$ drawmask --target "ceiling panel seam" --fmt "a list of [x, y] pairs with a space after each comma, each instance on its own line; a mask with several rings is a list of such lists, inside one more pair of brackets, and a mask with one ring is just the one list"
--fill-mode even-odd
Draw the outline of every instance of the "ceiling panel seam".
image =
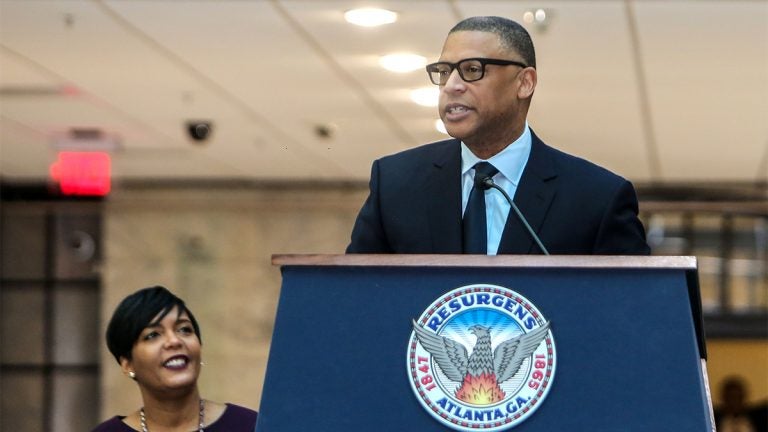
[[[28, 133], [40, 135], [46, 138], [46, 134], [36, 129], [25, 123], [19, 122], [18, 120], [9, 118], [0, 113], [0, 123], [6, 123], [12, 127], [16, 127], [21, 130]], [[0, 139], [0, 161], [3, 161], [3, 166], [10, 166], [12, 171], [15, 170], [19, 170], [23, 168], [14, 160], [9, 160], [3, 153], [4, 142]], [[0, 179], [3, 179], [3, 173], [0, 171]]]
[[[47, 135], [44, 131], [39, 130], [28, 124], [12, 118], [8, 117], [0, 112], [0, 121], [7, 122], [7, 123], [18, 127], [26, 131], [40, 136], [46, 139]], [[0, 148], [2, 148], [2, 142], [0, 142]]]
[[[118, 108], [106, 101], [101, 99], [79, 85], [74, 81], [65, 77], [30, 58], [1, 43], [0, 47], [5, 53], [14, 57], [19, 61], [27, 65], [53, 80], [62, 83], [70, 83], [74, 85], [76, 89], [76, 97], [91, 103], [96, 106], [111, 112], [121, 117], [144, 130], [151, 131], [171, 141], [175, 141], [173, 138], [154, 128], [150, 125]], [[49, 135], [42, 131], [37, 131], [46, 136]]]
[[642, 52], [640, 45], [639, 35], [636, 16], [634, 12], [634, 0], [624, 0], [625, 11], [630, 39], [630, 46], [632, 50], [632, 56], [631, 56], [636, 77], [637, 90], [640, 107], [641, 126], [648, 158], [647, 162], [652, 179], [656, 181], [662, 180], [662, 172], [655, 129], [651, 113], [646, 74], [645, 73]]
[[306, 150], [320, 158], [340, 172], [347, 174], [347, 169], [333, 160], [328, 158], [325, 154], [303, 144], [286, 133], [282, 129], [265, 118], [249, 105], [212, 79], [204, 74], [178, 55], [138, 28], [117, 12], [111, 8], [101, 0], [92, 0], [111, 18], [122, 28], [158, 52], [172, 63], [195, 79], [213, 92], [239, 109], [245, 116], [268, 130], [286, 143]]
[[44, 75], [49, 79], [53, 81], [66, 82], [67, 80], [63, 77], [40, 64], [29, 58], [0, 42], [0, 47], [5, 53], [30, 66], [35, 69], [39, 72]]
[[458, 23], [464, 19], [464, 16], [455, 0], [446, 0], [453, 16], [455, 21]]
[[405, 129], [365, 88], [362, 84], [358, 81], [336, 61], [330, 53], [280, 4], [279, 0], [269, 0], [275, 9], [294, 30], [301, 39], [305, 41], [310, 48], [339, 76], [341, 80], [349, 85], [361, 97], [365, 104], [385, 122], [406, 147], [410, 147], [418, 143], [416, 139], [410, 134]]

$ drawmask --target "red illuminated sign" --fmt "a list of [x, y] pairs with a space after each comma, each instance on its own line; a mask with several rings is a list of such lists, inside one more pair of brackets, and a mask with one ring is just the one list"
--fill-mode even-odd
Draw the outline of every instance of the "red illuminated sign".
[[110, 155], [105, 152], [87, 152], [63, 151], [58, 153], [58, 158], [50, 167], [51, 178], [59, 183], [61, 192], [65, 195], [96, 196], [104, 196], [109, 193], [111, 186], [111, 162]]

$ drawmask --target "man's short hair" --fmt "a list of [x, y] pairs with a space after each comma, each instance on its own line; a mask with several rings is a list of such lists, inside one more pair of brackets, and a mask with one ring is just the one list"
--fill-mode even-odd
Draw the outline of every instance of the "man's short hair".
[[536, 67], [535, 51], [531, 37], [525, 28], [517, 22], [506, 18], [495, 16], [478, 16], [464, 19], [458, 23], [450, 30], [449, 34], [460, 31], [480, 31], [493, 33], [499, 36], [503, 47], [516, 52], [521, 56], [524, 63], [531, 67]]
[[132, 348], [143, 330], [152, 323], [156, 316], [161, 321], [171, 310], [178, 309], [179, 314], [186, 312], [198, 338], [202, 344], [200, 329], [194, 316], [182, 300], [160, 285], [142, 289], [126, 297], [117, 307], [113, 314], [106, 331], [106, 339], [108, 348], [119, 364], [121, 356], [131, 361], [132, 355]]

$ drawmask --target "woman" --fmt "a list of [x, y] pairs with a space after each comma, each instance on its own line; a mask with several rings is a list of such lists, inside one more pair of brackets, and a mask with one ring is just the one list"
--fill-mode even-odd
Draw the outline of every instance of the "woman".
[[201, 341], [200, 330], [194, 316], [182, 300], [163, 287], [157, 286], [140, 290], [125, 298], [117, 307], [108, 326], [106, 336], [108, 348], [122, 368], [123, 373], [137, 382], [143, 401], [143, 407], [125, 417], [116, 416], [96, 427], [93, 432], [133, 432], [200, 431], [253, 432], [258, 414], [250, 409], [231, 404], [224, 404], [203, 399], [199, 393], [197, 382], [201, 368]]

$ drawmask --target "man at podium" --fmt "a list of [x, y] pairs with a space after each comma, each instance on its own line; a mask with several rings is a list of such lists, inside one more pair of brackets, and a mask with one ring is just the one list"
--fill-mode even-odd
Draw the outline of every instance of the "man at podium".
[[451, 29], [446, 39], [438, 62], [426, 67], [431, 82], [440, 87], [439, 112], [451, 139], [428, 144], [379, 159], [372, 164], [369, 195], [356, 220], [346, 253], [475, 254], [589, 254], [646, 255], [650, 252], [638, 214], [638, 201], [632, 184], [623, 178], [588, 161], [566, 154], [547, 145], [531, 130], [526, 119], [537, 81], [535, 52], [530, 35], [519, 23], [500, 17], [471, 17], [460, 22]]

